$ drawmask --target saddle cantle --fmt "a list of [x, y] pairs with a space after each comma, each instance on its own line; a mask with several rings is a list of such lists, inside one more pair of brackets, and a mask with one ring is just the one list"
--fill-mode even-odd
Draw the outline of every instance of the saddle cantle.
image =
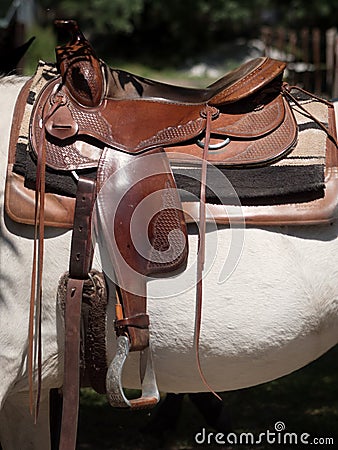
[[[337, 149], [332, 136], [336, 135], [332, 105], [325, 103], [319, 119], [315, 119], [309, 99], [300, 102], [285, 89], [282, 78], [286, 63], [263, 57], [248, 61], [205, 89], [186, 88], [162, 83], [110, 68], [98, 58], [74, 21], [58, 21], [57, 25], [64, 27], [72, 34], [68, 44], [56, 48], [57, 66], [45, 70], [41, 65], [38, 75], [25, 86], [18, 100], [11, 136], [6, 194], [6, 210], [12, 219], [31, 224], [39, 220], [35, 214], [35, 192], [23, 186], [23, 177], [12, 171], [16, 156], [22, 153], [34, 163], [38, 160], [37, 178], [41, 180], [41, 159], [45, 162], [48, 175], [68, 180], [67, 197], [51, 193], [44, 194], [45, 204], [44, 225], [73, 228], [73, 234], [66, 304], [66, 328], [65, 395], [63, 421], [64, 437], [60, 449], [74, 448], [75, 435], [69, 424], [77, 421], [73, 408], [78, 389], [77, 351], [79, 340], [79, 309], [71, 309], [76, 302], [80, 303], [83, 284], [88, 277], [92, 258], [91, 229], [108, 244], [103, 256], [107, 267], [113, 267], [108, 284], [117, 286], [115, 328], [118, 346], [115, 358], [107, 371], [107, 395], [112, 405], [127, 408], [141, 408], [154, 405], [159, 397], [149, 349], [149, 324], [146, 283], [148, 276], [165, 276], [184, 270], [188, 251], [186, 223], [196, 217], [202, 222], [207, 218], [223, 223], [241, 221], [244, 216], [235, 208], [231, 211], [213, 203], [206, 212], [200, 206], [204, 199], [208, 163], [229, 175], [239, 172], [242, 180], [250, 180], [250, 173], [264, 178], [267, 169], [279, 174], [293, 160], [292, 174], [301, 174], [299, 161], [303, 161], [304, 144], [302, 136], [310, 124], [301, 122], [313, 117], [313, 126], [320, 139], [320, 150], [310, 158], [323, 170], [318, 177], [324, 194], [311, 201], [299, 202], [298, 208], [290, 200], [280, 204], [240, 208], [249, 223], [267, 225], [276, 224], [322, 223], [333, 219], [337, 202]], [[142, 391], [141, 399], [127, 400], [122, 388], [122, 370], [129, 351], [141, 351]], [[198, 179], [198, 200], [181, 203], [174, 176], [196, 169], [202, 165], [202, 180]], [[135, 242], [133, 233], [147, 240], [149, 246]], [[76, 339], [70, 332], [76, 321]], [[272, 183], [285, 183], [276, 177]], [[140, 211], [148, 213], [148, 218], [141, 216]], [[198, 265], [203, 268], [203, 255]], [[199, 254], [204, 253], [202, 241]], [[25, 111], [22, 102], [28, 100]]]

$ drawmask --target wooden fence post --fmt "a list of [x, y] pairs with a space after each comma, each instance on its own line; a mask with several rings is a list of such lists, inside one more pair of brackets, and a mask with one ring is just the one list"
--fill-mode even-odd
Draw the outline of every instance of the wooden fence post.
[[288, 82], [293, 85], [299, 82], [301, 86], [320, 95], [324, 94], [329, 97], [338, 98], [338, 32], [337, 28], [332, 28], [323, 33], [319, 28], [310, 29], [306, 27], [300, 30], [289, 30], [279, 27], [275, 29], [267, 26], [261, 28], [261, 38], [263, 42], [266, 56], [283, 58], [290, 62], [288, 74]]
[[301, 35], [302, 51], [301, 59], [305, 64], [306, 70], [303, 75], [303, 85], [308, 87], [310, 79], [309, 64], [309, 29], [304, 27], [301, 31]]
[[336, 99], [338, 99], [338, 35], [336, 35], [335, 42], [335, 56], [334, 73], [333, 88], [332, 93], [332, 97]]
[[333, 90], [335, 75], [335, 45], [337, 34], [337, 28], [331, 28], [326, 31], [326, 84], [327, 88], [326, 89], [329, 94], [333, 94]]
[[[290, 30], [289, 33], [289, 47], [290, 45], [289, 51], [291, 55], [291, 60], [292, 62], [297, 61], [299, 51], [298, 50], [297, 45], [298, 41], [297, 34], [295, 30]], [[297, 82], [297, 74], [295, 70], [291, 70], [289, 74], [289, 80], [290, 84], [296, 84]]]
[[322, 77], [321, 54], [321, 31], [317, 28], [312, 29], [312, 40], [313, 54], [314, 76], [314, 87], [315, 93], [320, 94], [322, 91]]

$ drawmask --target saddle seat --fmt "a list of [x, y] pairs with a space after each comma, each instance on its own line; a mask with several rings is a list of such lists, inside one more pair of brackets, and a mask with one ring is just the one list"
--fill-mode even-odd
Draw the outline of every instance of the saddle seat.
[[107, 98], [112, 99], [124, 99], [162, 100], [166, 102], [197, 104], [203, 104], [207, 103], [213, 106], [220, 106], [235, 102], [248, 97], [266, 86], [280, 76], [281, 77], [286, 66], [284, 62], [266, 57], [261, 57], [247, 61], [234, 70], [228, 73], [220, 79], [207, 87], [203, 89], [182, 87], [164, 83], [145, 78], [120, 70], [108, 68], [107, 73]]

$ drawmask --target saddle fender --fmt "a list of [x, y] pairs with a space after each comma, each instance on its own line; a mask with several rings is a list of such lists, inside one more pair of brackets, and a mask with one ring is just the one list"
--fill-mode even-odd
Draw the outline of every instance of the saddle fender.
[[[116, 285], [118, 294], [116, 313], [115, 328], [118, 338], [118, 347], [115, 358], [108, 371], [107, 380], [107, 395], [113, 406], [120, 406], [138, 408], [154, 404], [154, 394], [157, 390], [152, 365], [150, 350], [145, 351], [149, 346], [149, 318], [146, 311], [147, 301], [146, 284], [149, 276], [166, 276], [185, 270], [188, 253], [187, 231], [181, 204], [166, 154], [163, 149], [155, 149], [139, 155], [133, 155], [104, 148], [98, 167], [98, 192], [93, 220], [96, 239], [99, 245], [104, 271], [111, 267], [111, 271], [104, 274]], [[141, 351], [141, 373], [146, 373], [145, 384], [153, 386], [137, 401], [129, 401], [124, 398], [121, 382], [123, 365], [129, 351]]]

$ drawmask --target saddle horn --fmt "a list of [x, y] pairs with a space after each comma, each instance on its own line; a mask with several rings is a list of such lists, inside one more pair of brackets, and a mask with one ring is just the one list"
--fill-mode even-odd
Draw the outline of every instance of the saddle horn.
[[67, 88], [72, 97], [80, 104], [87, 107], [98, 107], [102, 101], [104, 89], [104, 81], [100, 62], [93, 49], [80, 30], [76, 21], [72, 20], [57, 20], [53, 23], [59, 28], [62, 28], [68, 31], [71, 37], [69, 42], [64, 45], [55, 47], [56, 57], [63, 83]]

